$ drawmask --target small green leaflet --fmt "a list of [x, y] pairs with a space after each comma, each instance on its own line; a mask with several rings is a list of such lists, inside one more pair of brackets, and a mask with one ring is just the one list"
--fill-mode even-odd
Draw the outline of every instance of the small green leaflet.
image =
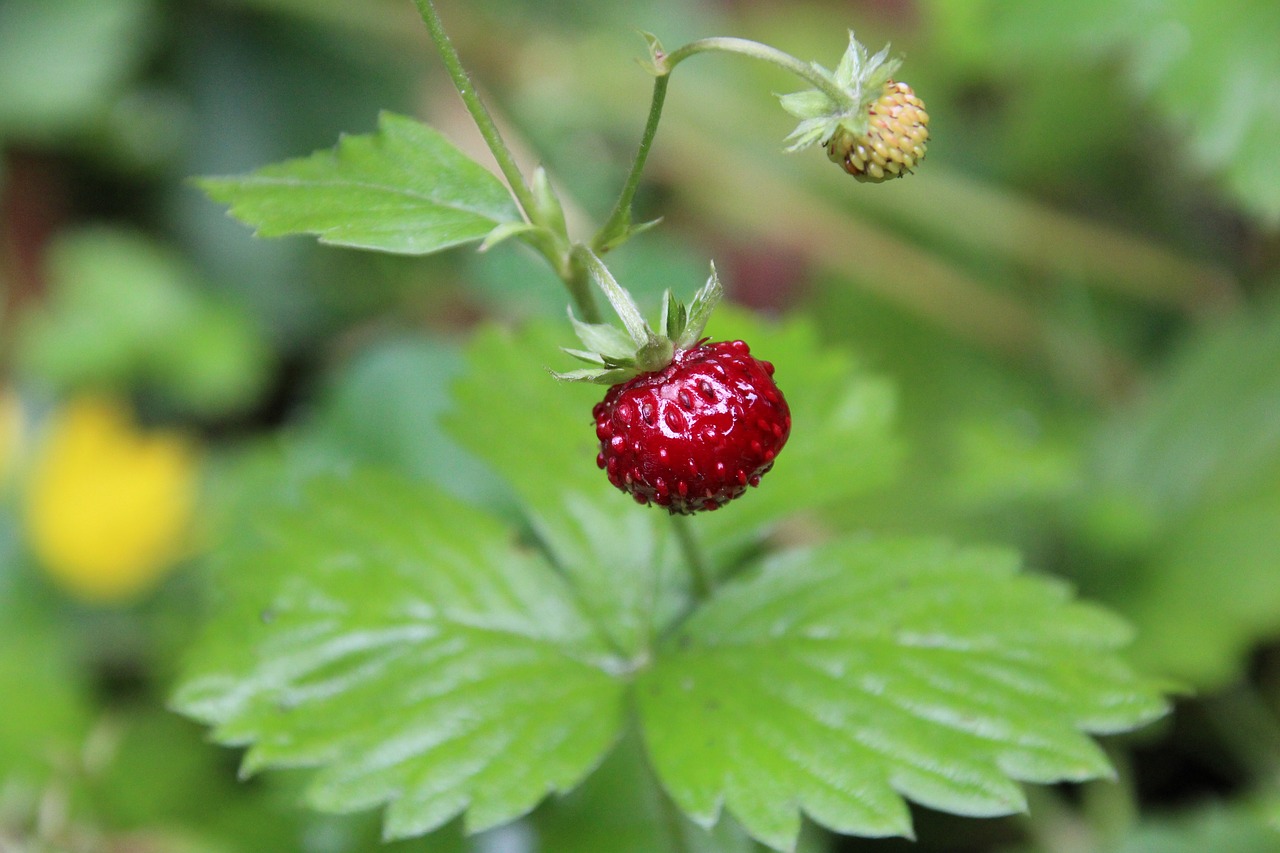
[[426, 254], [480, 240], [501, 224], [522, 220], [503, 183], [453, 146], [437, 131], [412, 119], [386, 112], [380, 114], [378, 130], [374, 134], [342, 137], [336, 148], [262, 168], [245, 176], [203, 179], [198, 184], [215, 200], [229, 205], [232, 216], [256, 228], [259, 235], [268, 237], [313, 233], [322, 243], [404, 254]]
[[231, 591], [191, 664], [191, 675], [173, 698], [178, 710], [214, 725], [219, 742], [251, 746], [244, 760], [245, 773], [267, 766], [323, 766], [308, 789], [309, 802], [322, 811], [351, 812], [387, 803], [386, 834], [396, 838], [434, 830], [465, 810], [472, 832], [511, 820], [535, 806], [549, 791], [572, 789], [596, 765], [622, 729], [620, 664], [602, 643], [569, 589], [546, 563], [517, 546], [512, 535], [491, 518], [440, 494], [389, 476], [360, 475], [316, 481], [296, 506], [284, 507], [262, 523], [263, 533], [228, 553], [221, 581]]
[[726, 587], [657, 649], [655, 666], [640, 674], [635, 688], [645, 734], [657, 771], [676, 802], [697, 821], [710, 826], [723, 806], [756, 838], [781, 851], [789, 848], [800, 828], [800, 811], [838, 832], [871, 836], [911, 835], [905, 797], [943, 811], [975, 816], [1008, 814], [1026, 807], [1016, 780], [1046, 783], [1110, 775], [1105, 755], [1083, 732], [1116, 732], [1152, 720], [1166, 711], [1157, 685], [1137, 679], [1111, 651], [1128, 639], [1126, 627], [1101, 610], [1071, 601], [1062, 586], [1016, 572], [1016, 561], [1008, 552], [962, 551], [927, 541], [880, 542], [852, 537], [819, 548], [775, 555], [754, 576]]

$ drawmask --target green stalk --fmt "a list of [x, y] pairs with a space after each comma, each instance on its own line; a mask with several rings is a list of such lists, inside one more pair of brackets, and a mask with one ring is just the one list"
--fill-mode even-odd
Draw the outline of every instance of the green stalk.
[[769, 63], [805, 80], [846, 110], [857, 109], [856, 98], [836, 84], [829, 72], [813, 63], [807, 63], [785, 52], [768, 45], [750, 40], [731, 37], [713, 37], [694, 41], [666, 54], [651, 37], [651, 46], [655, 81], [648, 118], [634, 159], [624, 187], [606, 223], [598, 232], [591, 245], [596, 252], [604, 252], [626, 239], [632, 220], [632, 205], [661, 117], [671, 73], [680, 62], [698, 53], [715, 52], [734, 54]]
[[829, 73], [813, 63], [804, 61], [771, 46], [750, 40], [731, 37], [712, 37], [691, 42], [660, 58], [661, 70], [667, 75], [680, 62], [696, 54], [706, 52], [719, 52], [739, 55], [774, 65], [803, 79], [831, 98], [833, 102], [848, 110], [855, 109], [858, 105], [852, 95], [839, 87]]
[[593, 296], [587, 271], [568, 248], [569, 239], [562, 222], [546, 222], [540, 212], [537, 200], [474, 85], [447, 33], [432, 0], [413, 0], [420, 15], [467, 110], [507, 181], [526, 221], [543, 228], [543, 232], [535, 232], [524, 237], [527, 243], [540, 252], [564, 282], [579, 314], [588, 322], [600, 322], [600, 313]]
[[596, 252], [608, 251], [618, 240], [625, 238], [632, 222], [632, 205], [660, 120], [669, 83], [669, 75], [665, 74], [655, 78], [650, 108], [644, 131], [624, 187], [607, 221], [592, 241], [592, 246]]
[[688, 517], [683, 515], [672, 515], [671, 519], [678, 543], [690, 571], [695, 605], [708, 600], [714, 591], [714, 580], [700, 548], [693, 534]]
[[525, 179], [503, 139], [487, 108], [477, 93], [473, 84], [446, 32], [432, 0], [413, 0], [440, 54], [454, 85], [509, 185], [526, 218], [539, 225], [534, 217], [537, 209], [534, 197]]

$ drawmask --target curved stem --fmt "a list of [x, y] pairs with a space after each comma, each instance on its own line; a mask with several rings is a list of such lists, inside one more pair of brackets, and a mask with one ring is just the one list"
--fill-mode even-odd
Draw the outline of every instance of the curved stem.
[[805, 80], [846, 109], [854, 109], [857, 105], [852, 95], [838, 86], [828, 73], [813, 63], [805, 62], [785, 52], [765, 44], [746, 39], [730, 37], [713, 37], [693, 41], [660, 58], [660, 70], [667, 75], [682, 61], [696, 54], [706, 52], [718, 52], [736, 54], [772, 64]]
[[695, 603], [700, 603], [708, 599], [714, 591], [714, 580], [691, 528], [688, 517], [683, 515], [672, 515], [671, 517], [677, 540], [690, 570]]
[[562, 277], [570, 293], [576, 309], [584, 322], [595, 324], [603, 321], [602, 317], [591, 286], [591, 279], [587, 268], [582, 261], [578, 251], [570, 251], [567, 269]]
[[537, 208], [532, 192], [484, 103], [480, 98], [445, 30], [432, 0], [413, 0], [441, 56], [451, 78], [468, 111], [472, 117], [526, 217], [532, 221]]
[[650, 108], [644, 131], [624, 187], [607, 221], [591, 242], [596, 252], [607, 251], [616, 240], [625, 236], [631, 224], [631, 206], [660, 121], [669, 82], [669, 74], [664, 74], [655, 78]]

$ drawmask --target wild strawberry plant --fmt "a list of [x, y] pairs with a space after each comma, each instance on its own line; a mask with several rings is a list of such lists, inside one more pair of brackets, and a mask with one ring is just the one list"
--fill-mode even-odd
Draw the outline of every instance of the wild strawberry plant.
[[[909, 173], [924, 155], [928, 117], [885, 53], [870, 57], [854, 39], [834, 71], [741, 38], [707, 38], [670, 51], [648, 36], [654, 99], [632, 169], [605, 224], [592, 236], [572, 235], [546, 172], [519, 170], [427, 0], [415, 2], [507, 185], [426, 125], [386, 113], [373, 134], [343, 138], [335, 149], [202, 185], [261, 235], [311, 234], [334, 245], [412, 255], [518, 239], [539, 254], [565, 282], [572, 304], [570, 321], [535, 323], [515, 333], [488, 327], [475, 333], [445, 421], [452, 439], [487, 464], [502, 484], [493, 502], [460, 499], [457, 483], [428, 484], [391, 470], [349, 470], [276, 486], [244, 536], [222, 548], [219, 607], [173, 701], [180, 710], [211, 725], [217, 741], [245, 748], [244, 773], [275, 767], [315, 767], [307, 798], [316, 809], [344, 812], [383, 807], [388, 838], [429, 834], [461, 816], [472, 833], [528, 818], [549, 839], [572, 811], [551, 794], [588, 798], [607, 785], [661, 816], [647, 849], [698, 850], [794, 849], [805, 817], [839, 834], [911, 836], [909, 801], [966, 816], [1003, 815], [1027, 808], [1022, 784], [1088, 780], [1113, 773], [1093, 735], [1129, 730], [1164, 714], [1163, 684], [1132, 672], [1120, 654], [1130, 634], [1124, 623], [1049, 579], [1025, 571], [1009, 550], [823, 530], [822, 510], [881, 484], [893, 470], [892, 393], [799, 321], [773, 326], [729, 309], [710, 316], [720, 290], [715, 273], [687, 307], [669, 295], [656, 332], [602, 258], [655, 223], [635, 223], [632, 207], [675, 66], [697, 53], [732, 53], [777, 64], [813, 87], [782, 100], [801, 121], [792, 142], [821, 144], [850, 173], [876, 181]], [[592, 366], [558, 376], [604, 382], [607, 392], [553, 378], [571, 330], [584, 342], [568, 352]], [[605, 323], [593, 293], [600, 290], [622, 324]], [[579, 831], [613, 818], [577, 810]]]

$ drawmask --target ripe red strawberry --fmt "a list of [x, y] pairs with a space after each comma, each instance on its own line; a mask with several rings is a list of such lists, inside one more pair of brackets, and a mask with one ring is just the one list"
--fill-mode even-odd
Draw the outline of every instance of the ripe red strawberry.
[[772, 379], [773, 365], [750, 356], [748, 344], [739, 341], [707, 343], [675, 352], [671, 363], [661, 370], [644, 373], [611, 387], [593, 412], [600, 449], [596, 464], [607, 471], [611, 483], [643, 504], [653, 503], [679, 515], [718, 508], [759, 483], [790, 436], [791, 417], [785, 399]]
[[593, 368], [554, 375], [563, 380], [591, 382], [611, 386], [593, 412], [600, 450], [596, 461], [616, 487], [632, 495], [641, 504], [657, 504], [678, 515], [717, 509], [759, 483], [788, 439], [791, 423], [788, 405], [773, 379], [774, 365], [754, 358], [743, 341], [708, 343], [701, 333], [723, 290], [714, 272], [687, 308], [667, 293], [659, 335], [645, 322], [630, 295], [615, 281], [594, 253], [587, 251], [580, 256], [626, 327], [626, 332], [610, 325], [583, 323], [569, 315], [585, 350], [565, 349]]

